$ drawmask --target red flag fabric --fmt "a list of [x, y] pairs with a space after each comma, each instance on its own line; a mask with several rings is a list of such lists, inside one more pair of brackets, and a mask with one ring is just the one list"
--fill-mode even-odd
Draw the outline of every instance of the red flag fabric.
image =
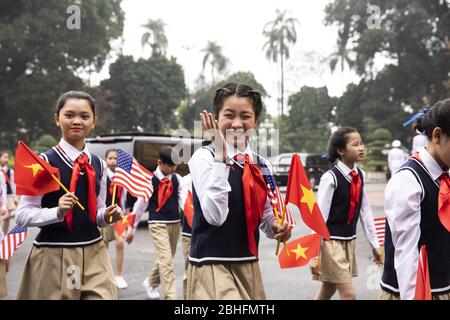
[[279, 263], [282, 269], [286, 268], [299, 267], [306, 265], [310, 260], [318, 255], [320, 250], [321, 241], [322, 235], [315, 233], [297, 239], [288, 243], [287, 248], [290, 253], [288, 257], [286, 250], [282, 250], [278, 257]]
[[250, 163], [249, 155], [246, 153], [245, 158], [242, 179], [246, 217], [249, 251], [255, 256], [259, 255], [254, 235], [259, 223], [262, 219], [265, 204], [267, 200], [267, 188], [264, 179], [258, 166], [254, 163]]
[[422, 245], [420, 249], [418, 265], [417, 279], [416, 282], [415, 300], [432, 300], [430, 281], [429, 273], [428, 260], [426, 246]]
[[30, 195], [35, 196], [44, 194], [59, 190], [60, 186], [51, 176], [53, 174], [56, 178], [60, 179], [59, 169], [53, 167], [43, 159], [32, 151], [32, 150], [21, 141], [19, 141], [15, 157], [15, 174], [14, 178], [16, 186], [16, 195]]
[[123, 219], [116, 222], [113, 227], [118, 237], [120, 237], [126, 230], [129, 226], [133, 227], [135, 223], [136, 215], [137, 214], [131, 214], [123, 216]]
[[288, 180], [285, 202], [294, 204], [299, 208], [301, 216], [307, 226], [328, 240], [330, 239], [330, 235], [328, 229], [318, 206], [313, 192], [310, 186], [310, 183], [298, 154], [294, 154], [292, 157]]
[[159, 212], [160, 210], [165, 204], [171, 195], [173, 191], [173, 184], [171, 180], [167, 178], [163, 178], [159, 184], [158, 193], [158, 207], [155, 212]]
[[443, 173], [440, 178], [440, 187], [438, 199], [438, 216], [443, 226], [450, 232], [450, 178], [448, 173]]
[[189, 190], [185, 201], [183, 209], [185, 218], [186, 218], [187, 224], [188, 224], [191, 229], [192, 227], [192, 222], [194, 213], [193, 200], [192, 194], [190, 190]]

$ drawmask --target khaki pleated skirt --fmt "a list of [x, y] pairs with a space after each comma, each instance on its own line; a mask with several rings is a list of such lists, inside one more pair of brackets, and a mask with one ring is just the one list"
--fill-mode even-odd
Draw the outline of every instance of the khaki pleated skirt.
[[187, 283], [187, 300], [265, 300], [266, 297], [258, 262], [257, 260], [252, 262], [238, 263], [212, 264], [200, 266], [189, 264], [188, 268]]
[[319, 263], [321, 275], [313, 275], [313, 280], [338, 284], [343, 283], [351, 283], [353, 277], [357, 277], [358, 273], [356, 259], [355, 246], [356, 240], [347, 241], [333, 240], [323, 240], [320, 251], [320, 258]]
[[[380, 290], [378, 298], [380, 300], [401, 300], [399, 295], [395, 295], [391, 293], [384, 290]], [[450, 300], [450, 293], [446, 293], [444, 294], [438, 295], [434, 295], [432, 296], [432, 300]]]
[[7, 295], [6, 273], [6, 263], [4, 260], [0, 260], [0, 299], [5, 298]]
[[107, 299], [108, 300], [117, 299], [117, 293], [111, 263], [103, 240], [87, 246], [79, 247], [33, 247], [27, 259], [21, 278], [19, 288], [17, 294], [17, 299], [34, 300], [64, 300], [68, 299], [75, 300]]
[[100, 231], [104, 242], [108, 243], [115, 240], [116, 238], [116, 234], [113, 226], [105, 226], [107, 227], [100, 228]]

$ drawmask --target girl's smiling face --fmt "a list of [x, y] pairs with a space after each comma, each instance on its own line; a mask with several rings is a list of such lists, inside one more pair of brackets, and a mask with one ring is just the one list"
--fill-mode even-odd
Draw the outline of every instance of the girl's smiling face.
[[68, 99], [64, 105], [59, 111], [59, 113], [54, 116], [56, 124], [61, 128], [63, 138], [68, 142], [74, 145], [84, 141], [84, 140], [95, 126], [96, 120], [91, 107], [88, 101], [84, 99]]
[[244, 150], [250, 137], [252, 130], [256, 125], [255, 111], [250, 99], [233, 95], [226, 98], [223, 103], [218, 116], [218, 127], [229, 144], [242, 151]]
[[346, 135], [347, 141], [346, 146], [344, 150], [337, 150], [341, 157], [341, 160], [346, 163], [354, 163], [360, 161], [364, 159], [364, 144], [360, 135], [358, 132], [353, 132]]

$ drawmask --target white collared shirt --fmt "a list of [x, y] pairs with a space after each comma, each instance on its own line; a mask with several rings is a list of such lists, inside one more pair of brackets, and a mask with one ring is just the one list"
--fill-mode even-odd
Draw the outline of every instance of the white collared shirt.
[[[205, 148], [200, 148], [192, 156], [188, 164], [192, 178], [193, 184], [199, 199], [203, 214], [207, 222], [214, 226], [221, 226], [226, 220], [229, 212], [228, 203], [228, 195], [231, 189], [228, 179], [230, 168], [227, 164], [215, 161], [213, 156], [210, 151]], [[272, 226], [275, 222], [273, 211], [269, 198], [267, 199], [260, 228], [270, 238], [274, 237]], [[241, 153], [248, 154], [255, 163], [255, 154], [251, 151], [249, 143], [244, 152], [239, 152], [232, 146], [227, 144], [227, 159], [233, 159], [236, 154]], [[272, 173], [271, 164], [267, 161], [264, 162]]]
[[[421, 202], [423, 198], [423, 191], [420, 184], [410, 170], [401, 170], [392, 177], [385, 190], [385, 211], [391, 232], [393, 245], [395, 249], [394, 258], [394, 266], [396, 271], [401, 300], [413, 300], [415, 294], [418, 260], [419, 256], [418, 245], [421, 234], [420, 226], [421, 220]], [[419, 156], [434, 181], [440, 184], [439, 178], [444, 172], [436, 161], [424, 147], [419, 152]]]
[[[42, 208], [41, 203], [43, 195], [39, 196], [22, 196], [22, 199], [16, 212], [16, 221], [19, 226], [24, 227], [40, 227], [64, 221], [64, 219], [60, 220], [57, 216], [58, 207], [50, 208]], [[109, 226], [108, 224], [104, 219], [105, 210], [107, 169], [106, 162], [101, 159], [103, 166], [103, 171], [99, 194], [97, 197], [97, 225], [101, 227]], [[91, 154], [86, 146], [82, 151], [78, 150], [62, 138], [59, 145], [71, 161], [74, 162], [83, 151], [91, 161]], [[88, 204], [84, 204], [86, 208]]]
[[[336, 187], [336, 183], [331, 171], [328, 171], [322, 175], [318, 189], [318, 204], [325, 222], [328, 220], [330, 210], [333, 196]], [[372, 210], [365, 191], [365, 183], [362, 191], [363, 193], [360, 211], [360, 222], [362, 226], [364, 234], [367, 240], [372, 248], [378, 248], [380, 247], [375, 228]], [[351, 177], [350, 172], [354, 170], [357, 172], [357, 166], [350, 168], [338, 159], [337, 165], [338, 169], [342, 172], [347, 180], [351, 183]], [[364, 180], [365, 182], [365, 172], [362, 170]]]
[[[131, 232], [135, 232], [142, 216], [145, 212], [149, 204], [149, 201], [145, 202], [143, 198], [138, 198], [133, 207], [133, 211], [136, 215], [135, 224]], [[178, 191], [178, 200], [179, 208], [183, 208], [183, 204], [181, 195], [182, 195], [181, 181], [181, 177], [179, 174], [175, 173], [175, 175], [178, 181], [179, 186]], [[166, 175], [163, 174], [159, 166], [158, 166], [154, 172], [153, 173], [160, 181], [166, 178], [170, 180], [172, 179], [172, 174]], [[171, 223], [177, 223], [181, 220], [176, 220], [178, 221], [171, 221]]]

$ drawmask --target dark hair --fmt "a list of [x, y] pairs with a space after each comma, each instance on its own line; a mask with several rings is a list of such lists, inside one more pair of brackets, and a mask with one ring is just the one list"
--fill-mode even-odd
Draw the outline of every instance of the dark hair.
[[223, 87], [216, 90], [213, 101], [214, 113], [217, 120], [219, 113], [223, 106], [224, 100], [230, 96], [234, 96], [248, 98], [251, 102], [254, 109], [256, 122], [258, 120], [260, 115], [262, 111], [262, 103], [261, 96], [259, 92], [254, 90], [249, 86], [243, 84], [239, 84], [231, 82], [223, 86]]
[[446, 136], [450, 136], [450, 98], [444, 100], [437, 102], [422, 118], [417, 121], [416, 129], [420, 132], [424, 134], [432, 141], [432, 133], [436, 127], [442, 128], [441, 129]]
[[337, 159], [340, 159], [340, 155], [338, 154], [338, 150], [346, 149], [346, 145], [348, 141], [348, 135], [351, 133], [358, 132], [355, 128], [349, 127], [342, 127], [336, 131], [332, 134], [329, 140], [328, 151], [328, 160], [330, 163], [334, 163]]
[[159, 158], [162, 163], [173, 166], [175, 164], [172, 159], [172, 155], [173, 149], [172, 147], [166, 146], [161, 149], [159, 154]]
[[86, 100], [89, 104], [93, 113], [93, 114], [95, 118], [95, 111], [96, 107], [95, 104], [95, 100], [92, 96], [85, 92], [81, 91], [70, 91], [63, 93], [59, 98], [55, 106], [54, 113], [58, 116], [61, 109], [62, 109], [67, 101], [71, 99], [82, 99]]
[[4, 154], [8, 154], [9, 157], [9, 152], [6, 150], [0, 150], [0, 156], [2, 156]]
[[118, 153], [117, 152], [117, 150], [115, 149], [108, 149], [105, 153], [105, 159], [108, 157], [109, 153], [114, 152]]

